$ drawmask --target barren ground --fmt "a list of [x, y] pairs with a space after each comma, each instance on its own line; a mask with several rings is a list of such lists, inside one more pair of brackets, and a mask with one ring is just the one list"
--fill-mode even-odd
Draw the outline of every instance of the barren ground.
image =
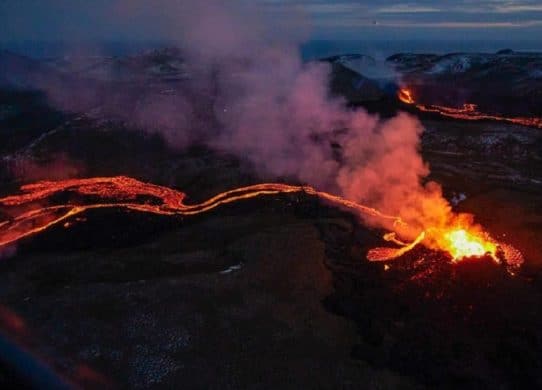
[[[203, 215], [179, 220], [113, 211], [94, 212], [69, 229], [57, 228], [20, 244], [15, 254], [0, 261], [0, 295], [2, 303], [21, 316], [31, 331], [35, 351], [69, 374], [83, 362], [121, 387], [234, 388], [304, 388], [491, 387], [541, 386], [542, 321], [542, 258], [536, 246], [542, 241], [541, 131], [505, 125], [427, 120], [422, 152], [432, 168], [432, 177], [443, 184], [447, 195], [464, 192], [466, 199], [456, 209], [473, 212], [491, 233], [521, 249], [527, 262], [514, 278], [498, 267], [483, 261], [452, 268], [443, 257], [420, 248], [385, 271], [382, 264], [368, 264], [363, 257], [370, 246], [380, 242], [380, 232], [364, 228], [352, 215], [327, 207], [304, 195], [270, 197], [227, 206]], [[123, 174], [181, 189], [198, 200], [233, 187], [268, 179], [256, 177], [241, 162], [197, 148], [181, 154], [169, 151], [158, 139], [140, 136], [125, 137], [125, 131], [78, 118], [34, 147], [31, 153], [38, 159], [64, 151], [69, 159], [82, 162], [79, 176]], [[2, 137], [10, 137], [14, 145], [5, 147], [4, 156], [21, 147], [4, 128]], [[6, 180], [2, 192], [11, 192], [16, 184]], [[54, 118], [50, 118], [51, 125], [63, 125]]]

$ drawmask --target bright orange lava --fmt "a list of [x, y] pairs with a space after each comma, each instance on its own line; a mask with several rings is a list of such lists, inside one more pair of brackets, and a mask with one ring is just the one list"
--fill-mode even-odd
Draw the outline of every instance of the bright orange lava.
[[[71, 218], [88, 210], [110, 208], [119, 208], [154, 214], [173, 216], [184, 216], [193, 215], [209, 211], [221, 205], [262, 196], [290, 193], [304, 193], [352, 211], [361, 216], [377, 219], [389, 226], [398, 228], [406, 226], [400, 218], [382, 213], [377, 210], [348, 200], [341, 197], [306, 186], [300, 186], [275, 183], [264, 183], [239, 188], [223, 192], [203, 202], [190, 205], [184, 203], [186, 195], [173, 189], [142, 182], [129, 177], [120, 176], [56, 181], [44, 181], [27, 185], [21, 187], [21, 194], [0, 198], [0, 206], [8, 218], [0, 223], [0, 247], [15, 243], [22, 239], [44, 231], [57, 224], [61, 224], [66, 228], [72, 226]], [[481, 256], [488, 252], [496, 259], [497, 244], [488, 239], [484, 241], [481, 236], [465, 230], [443, 231], [434, 229], [427, 232], [420, 232], [414, 242], [406, 243], [398, 239], [394, 233], [385, 234], [384, 239], [397, 245], [393, 247], [371, 249], [366, 257], [371, 261], [381, 261], [390, 260], [403, 255], [421, 243], [433, 249], [445, 250], [457, 261], [463, 257]], [[520, 258], [521, 254], [510, 247], [509, 252]]]
[[505, 122], [526, 126], [542, 128], [542, 118], [532, 117], [509, 117], [489, 114], [479, 111], [476, 104], [467, 103], [460, 107], [450, 107], [438, 105], [431, 105], [417, 104], [412, 96], [412, 92], [408, 88], [403, 88], [398, 91], [397, 96], [399, 100], [406, 104], [414, 104], [417, 109], [423, 112], [437, 113], [443, 116], [463, 120], [489, 120]]
[[415, 102], [413, 98], [410, 90], [406, 88], [400, 88], [397, 95], [399, 99], [399, 100], [406, 104], [412, 104]]
[[463, 258], [476, 256], [479, 257], [489, 254], [494, 260], [498, 261], [497, 256], [497, 245], [491, 241], [482, 237], [476, 235], [464, 229], [458, 229], [456, 230], [452, 230], [444, 234], [444, 238], [448, 241], [447, 251], [452, 255], [454, 261], [458, 261]]

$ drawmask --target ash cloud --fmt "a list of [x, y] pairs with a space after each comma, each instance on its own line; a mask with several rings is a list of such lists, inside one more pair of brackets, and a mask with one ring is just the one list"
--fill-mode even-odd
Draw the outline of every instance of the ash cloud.
[[180, 149], [197, 142], [249, 161], [263, 174], [291, 178], [327, 191], [338, 192], [349, 199], [375, 207], [386, 213], [400, 215], [405, 221], [418, 228], [444, 224], [450, 216], [450, 208], [436, 183], [421, 184], [430, 171], [419, 153], [422, 128], [418, 120], [406, 114], [401, 114], [389, 120], [382, 120], [360, 109], [349, 109], [341, 98], [330, 96], [328, 86], [330, 67], [324, 63], [302, 63], [297, 46], [307, 35], [309, 27], [300, 13], [277, 25], [269, 20], [262, 10], [246, 2], [211, 1], [153, 1], [153, 8], [143, 1], [116, 1], [109, 14], [119, 23], [148, 20], [140, 26], [145, 29], [149, 23], [178, 42], [190, 76], [181, 89], [170, 95], [149, 92], [148, 84], [132, 83], [113, 88], [107, 84], [92, 86], [82, 83], [71, 85], [63, 80], [52, 80], [46, 87], [53, 102], [66, 109], [79, 111], [99, 106], [103, 114], [129, 122], [138, 127], [162, 134], [171, 145]]

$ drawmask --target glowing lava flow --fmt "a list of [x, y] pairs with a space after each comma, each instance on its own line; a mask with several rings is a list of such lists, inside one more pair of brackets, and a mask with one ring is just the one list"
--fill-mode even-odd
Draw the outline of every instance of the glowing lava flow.
[[[272, 183], [259, 184], [235, 189], [223, 192], [201, 203], [190, 205], [184, 204], [185, 194], [169, 188], [146, 183], [127, 177], [103, 177], [84, 179], [72, 179], [61, 181], [45, 181], [21, 187], [22, 194], [0, 198], [0, 204], [11, 217], [0, 223], [0, 247], [14, 243], [26, 237], [39, 233], [72, 217], [92, 209], [121, 208], [154, 214], [174, 216], [184, 216], [202, 213], [225, 204], [266, 195], [302, 192], [322, 199], [341, 207], [348, 208], [366, 216], [386, 220], [392, 225], [403, 224], [399, 218], [384, 214], [375, 209], [355, 203], [329, 193], [318, 191], [311, 187]], [[55, 195], [70, 194], [70, 201], [66, 204], [54, 205]], [[47, 202], [47, 206], [41, 205]]]
[[[62, 222], [69, 227], [69, 219], [88, 210], [110, 208], [119, 208], [160, 215], [177, 216], [185, 216], [199, 214], [213, 209], [221, 205], [262, 196], [290, 193], [303, 193], [313, 196], [337, 206], [349, 209], [364, 217], [379, 219], [382, 225], [405, 228], [406, 224], [397, 217], [381, 213], [377, 210], [310, 187], [273, 183], [256, 184], [223, 192], [201, 203], [189, 205], [184, 203], [186, 195], [173, 189], [143, 182], [127, 177], [120, 176], [82, 179], [71, 179], [60, 181], [45, 181], [27, 185], [21, 187], [21, 194], [0, 198], [0, 207], [9, 217], [0, 223], [0, 247], [10, 245], [24, 238], [44, 231]], [[371, 261], [382, 261], [394, 259], [406, 253], [422, 242], [430, 248], [448, 251], [455, 260], [468, 256], [482, 256], [488, 251], [497, 262], [496, 250], [497, 244], [475, 233], [462, 230], [458, 232], [435, 230], [420, 233], [412, 243], [401, 242], [394, 233], [389, 233], [384, 236], [385, 240], [397, 244], [395, 248], [374, 248], [369, 251], [367, 257]], [[511, 247], [507, 251], [514, 254], [520, 253]], [[68, 197], [68, 202], [55, 204]]]
[[426, 232], [421, 232], [418, 236], [412, 243], [408, 244], [403, 243], [395, 239], [389, 240], [401, 245], [400, 248], [380, 247], [374, 248], [369, 250], [367, 257], [371, 261], [386, 261], [391, 259], [396, 258], [408, 252], [424, 240]]
[[405, 88], [403, 88], [399, 90], [397, 95], [400, 101], [401, 101], [406, 104], [414, 104], [415, 102], [413, 98], [412, 97], [411, 91]]
[[463, 120], [489, 120], [505, 122], [526, 126], [542, 128], [542, 118], [532, 117], [507, 117], [489, 114], [479, 111], [476, 104], [465, 104], [459, 108], [449, 107], [438, 105], [426, 105], [416, 103], [410, 90], [406, 88], [403, 88], [398, 91], [397, 96], [399, 100], [406, 104], [414, 105], [419, 110], [423, 112], [437, 113], [443, 116]]

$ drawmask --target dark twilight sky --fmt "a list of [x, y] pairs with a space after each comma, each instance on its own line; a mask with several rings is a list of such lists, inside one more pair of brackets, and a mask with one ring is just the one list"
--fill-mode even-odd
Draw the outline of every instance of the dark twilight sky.
[[[368, 40], [391, 39], [418, 39], [441, 40], [451, 39], [470, 40], [542, 40], [542, 0], [515, 0], [511, 1], [489, 0], [474, 1], [462, 0], [424, 0], [403, 2], [392, 0], [374, 0], [370, 1], [352, 0], [223, 0], [228, 4], [236, 3], [249, 5], [256, 12], [272, 22], [286, 19], [299, 18], [302, 22], [306, 38], [319, 39], [351, 39]], [[0, 0], [0, 42], [11, 42], [30, 40], [54, 41], [89, 40], [146, 40], [173, 39], [180, 31], [170, 27], [175, 24], [175, 11], [186, 13], [192, 0], [28, 0]], [[199, 0], [200, 4], [209, 0]]]

